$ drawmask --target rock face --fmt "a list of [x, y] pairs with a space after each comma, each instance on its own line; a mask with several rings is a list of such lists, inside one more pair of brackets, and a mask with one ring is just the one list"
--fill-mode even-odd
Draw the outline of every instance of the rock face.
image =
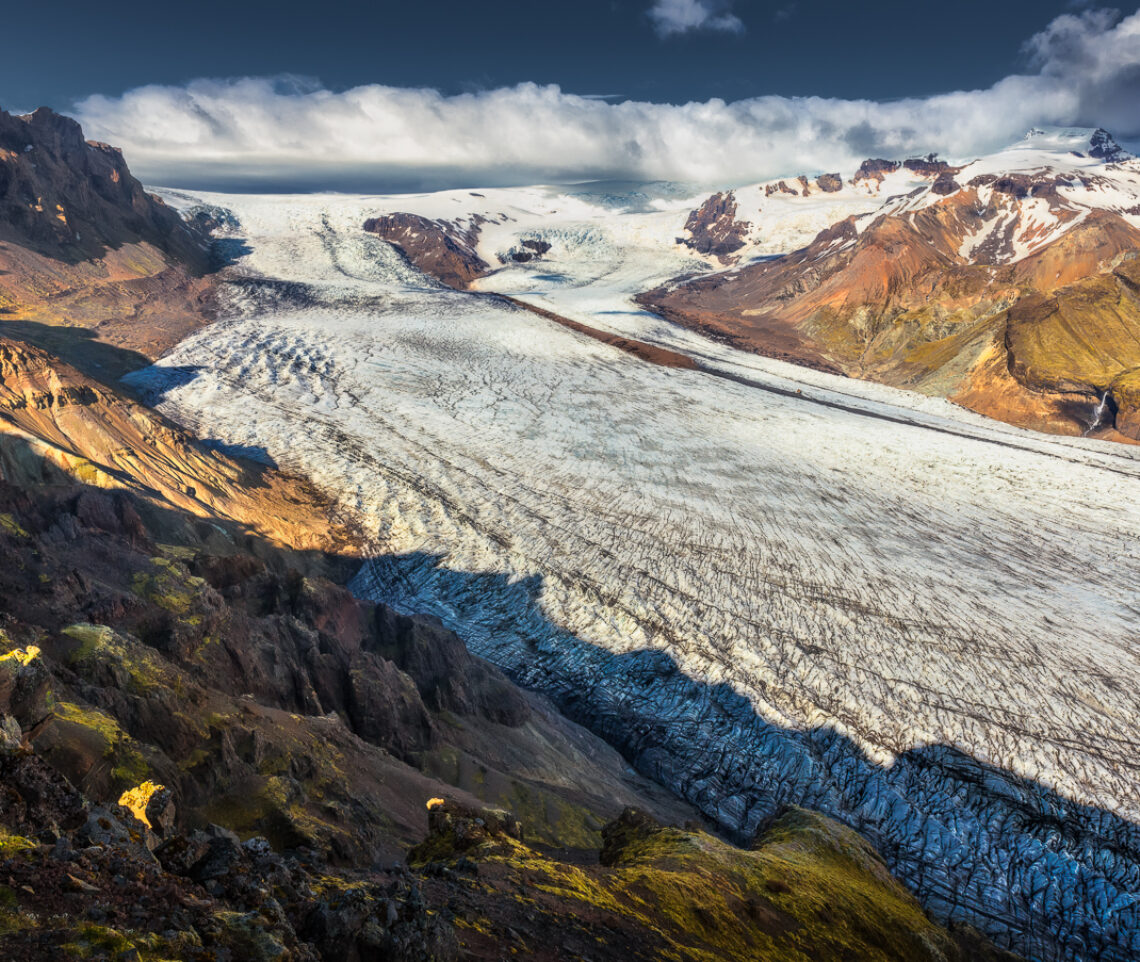
[[204, 232], [185, 222], [159, 199], [146, 193], [129, 171], [121, 153], [111, 146], [86, 141], [77, 122], [44, 108], [26, 116], [14, 116], [0, 110], [0, 323], [18, 337], [58, 351], [109, 380], [165, 351], [189, 331], [201, 326], [211, 313], [210, 244]]
[[421, 216], [407, 213], [392, 213], [365, 221], [363, 229], [380, 237], [397, 247], [412, 265], [446, 285], [461, 290], [466, 290], [472, 282], [491, 268], [475, 251], [481, 222], [478, 217], [464, 223], [454, 223], [442, 220], [430, 220]]
[[[1131, 396], [1112, 387], [1140, 364], [1139, 232], [1127, 198], [1140, 198], [1140, 170], [1099, 130], [1089, 155], [1104, 158], [1108, 166], [1047, 167], [1001, 170], [991, 161], [953, 171], [937, 161], [909, 161], [903, 166], [937, 178], [927, 188], [886, 203], [877, 215], [840, 222], [820, 233], [808, 247], [775, 260], [650, 291], [638, 300], [664, 316], [769, 355], [950, 398], [984, 414], [1024, 426], [1061, 433], [1136, 438]], [[888, 161], [867, 161], [855, 178], [866, 182], [898, 169]]]
[[901, 165], [898, 161], [882, 159], [868, 159], [863, 162], [852, 178], [853, 182], [857, 183], [864, 180], [877, 182], [881, 183], [884, 175], [897, 171]]
[[302, 550], [316, 549], [351, 555], [360, 551], [361, 535], [336, 517], [330, 503], [310, 486], [247, 460], [239, 461], [205, 445], [145, 407], [123, 397], [35, 347], [0, 337], [0, 439], [7, 439], [5, 476], [32, 485], [58, 473], [104, 489], [129, 491], [157, 505], [176, 507], [197, 517], [233, 521], [271, 542]]
[[124, 807], [93, 805], [39, 757], [26, 749], [0, 750], [0, 859], [5, 881], [0, 884], [0, 950], [10, 962], [33, 962], [62, 953], [67, 957], [133, 959], [157, 958], [204, 962], [217, 960], [319, 962], [381, 958], [411, 962], [449, 962], [458, 958], [458, 941], [452, 925], [425, 903], [420, 881], [405, 872], [378, 872], [364, 878], [330, 866], [313, 852], [278, 853], [265, 838], [254, 836], [245, 840], [217, 825], [158, 836]]
[[693, 211], [684, 226], [690, 236], [677, 241], [700, 253], [714, 255], [723, 263], [729, 263], [734, 259], [730, 256], [743, 247], [750, 225], [746, 222], [736, 220], [737, 206], [733, 193], [729, 192], [713, 194], [701, 207]]
[[1091, 137], [1089, 148], [1089, 156], [1103, 160], [1107, 163], [1121, 163], [1133, 159], [1133, 155], [1126, 151], [1117, 144], [1111, 134], [1102, 128], [1098, 128]]
[[186, 263], [203, 270], [208, 266], [201, 236], [184, 223], [177, 213], [146, 192], [130, 172], [120, 150], [105, 144], [85, 141], [79, 124], [44, 107], [27, 116], [13, 116], [0, 109], [0, 239], [26, 246], [63, 261], [97, 260], [111, 248], [147, 243], [175, 261]]
[[834, 193], [840, 191], [844, 185], [841, 176], [837, 173], [822, 174], [817, 178], [816, 183], [821, 190], [828, 193]]

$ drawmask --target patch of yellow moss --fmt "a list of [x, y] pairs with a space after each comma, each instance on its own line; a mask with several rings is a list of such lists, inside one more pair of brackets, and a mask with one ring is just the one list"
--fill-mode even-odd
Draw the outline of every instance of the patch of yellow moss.
[[153, 828], [146, 814], [147, 806], [155, 793], [166, 790], [163, 785], [148, 780], [122, 793], [117, 803], [130, 810], [136, 819], [144, 824], [149, 828]]
[[184, 948], [200, 945], [200, 939], [192, 933], [178, 933], [176, 938], [168, 939], [155, 933], [143, 933], [127, 930], [119, 930], [86, 922], [68, 935], [69, 940], [59, 947], [65, 958], [76, 959], [99, 959], [127, 957], [133, 950], [139, 962], [163, 962], [184, 957]]
[[25, 539], [30, 537], [29, 533], [21, 526], [17, 523], [13, 515], [6, 513], [0, 513], [0, 528], [10, 534], [16, 537]]
[[7, 859], [20, 852], [36, 848], [37, 844], [34, 840], [18, 835], [10, 833], [0, 825], [0, 859]]
[[[527, 909], [561, 915], [563, 922], [598, 911], [618, 917], [645, 934], [648, 944], [661, 944], [660, 959], [725, 962], [761, 958], [768, 962], [821, 962], [856, 958], [868, 962], [958, 959], [959, 953], [947, 934], [928, 920], [915, 900], [890, 875], [869, 845], [853, 832], [814, 813], [793, 809], [765, 836], [758, 850], [741, 850], [703, 832], [662, 829], [629, 831], [620, 841], [613, 867], [582, 867], [555, 860], [510, 838], [494, 838], [468, 855], [488, 867], [481, 877], [505, 878], [503, 895], [522, 886], [559, 900], [527, 901]], [[417, 861], [447, 859], [446, 840], [430, 838], [423, 853], [416, 849]], [[468, 918], [466, 926], [483, 933], [486, 922]]]
[[34, 645], [30, 645], [25, 648], [16, 648], [11, 650], [0, 656], [0, 663], [7, 661], [26, 667], [30, 664], [40, 655], [41, 651], [39, 647]]
[[206, 585], [204, 579], [191, 575], [179, 561], [164, 557], [151, 558], [154, 571], [136, 573], [132, 580], [132, 590], [136, 595], [177, 615], [188, 615], [191, 607]]
[[178, 690], [177, 679], [168, 679], [165, 667], [161, 659], [142, 645], [130, 642], [106, 626], [81, 623], [65, 628], [62, 634], [80, 643], [68, 655], [68, 664], [77, 668], [94, 661], [110, 662], [123, 668], [127, 673], [129, 690], [136, 694], [143, 694], [168, 684]]
[[53, 711], [61, 722], [80, 726], [98, 734], [110, 749], [123, 734], [117, 723], [112, 717], [97, 709], [84, 707], [72, 702], [60, 701], [55, 703]]
[[156, 546], [163, 556], [180, 561], [184, 562], [192, 560], [198, 555], [198, 551], [193, 548], [177, 545], [161, 543]]

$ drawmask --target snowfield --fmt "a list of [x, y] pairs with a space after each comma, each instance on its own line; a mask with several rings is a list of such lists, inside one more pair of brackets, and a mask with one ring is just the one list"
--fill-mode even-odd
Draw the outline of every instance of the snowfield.
[[[948, 403], [735, 352], [638, 311], [630, 296], [682, 271], [710, 269], [703, 259], [675, 243], [694, 201], [665, 193], [619, 207], [612, 198], [536, 189], [396, 197], [202, 195], [192, 200], [233, 210], [249, 253], [229, 269], [228, 315], [132, 379], [168, 414], [227, 444], [250, 446], [334, 493], [367, 520], [377, 551], [353, 583], [357, 593], [442, 618], [477, 652], [553, 699], [730, 830], [746, 838], [785, 803], [818, 807], [866, 833], [937, 918], [969, 921], [1029, 958], [1129, 960], [1140, 956], [1140, 448], [1035, 435], [964, 412]], [[694, 354], [708, 371], [659, 368], [490, 297], [449, 291], [410, 268], [389, 245], [362, 232], [364, 218], [402, 209], [432, 217], [505, 216], [481, 235], [486, 259], [523, 237], [541, 236], [554, 245], [546, 260], [508, 267], [479, 283], [586, 322]], [[815, 232], [814, 209], [771, 228], [786, 240]]]

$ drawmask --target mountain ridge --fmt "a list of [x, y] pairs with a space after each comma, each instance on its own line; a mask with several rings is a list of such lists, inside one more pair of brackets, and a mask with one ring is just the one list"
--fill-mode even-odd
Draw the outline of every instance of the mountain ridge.
[[[677, 322], [725, 338], [738, 347], [943, 396], [989, 416], [1041, 430], [1135, 440], [1136, 413], [1124, 383], [1140, 362], [1140, 303], [1136, 299], [1135, 260], [1140, 248], [1140, 165], [1098, 129], [1091, 141], [1096, 164], [1047, 152], [1036, 135], [994, 157], [939, 171], [935, 183], [886, 200], [877, 213], [850, 216], [819, 233], [806, 247], [777, 259], [661, 286], [638, 296], [638, 303]], [[899, 167], [887, 163], [887, 177], [896, 177]], [[881, 174], [885, 163], [873, 161], [871, 170]]]

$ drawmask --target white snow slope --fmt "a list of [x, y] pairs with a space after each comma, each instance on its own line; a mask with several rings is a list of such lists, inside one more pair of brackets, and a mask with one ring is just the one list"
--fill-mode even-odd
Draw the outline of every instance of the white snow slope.
[[[989, 421], [943, 402], [736, 353], [636, 311], [629, 296], [682, 268], [709, 269], [674, 241], [693, 202], [640, 198], [637, 211], [618, 215], [611, 201], [537, 189], [412, 197], [200, 197], [236, 212], [249, 253], [230, 269], [230, 314], [133, 379], [166, 412], [227, 443], [265, 449], [280, 465], [303, 473], [362, 513], [376, 538], [376, 555], [353, 584], [358, 593], [443, 618], [472, 647], [620, 746], [639, 768], [674, 788], [743, 838], [786, 802], [819, 807], [867, 833], [936, 917], [968, 920], [1031, 959], [1140, 958], [1140, 461], [1133, 447], [1036, 435]], [[487, 253], [534, 229], [556, 245], [546, 260], [512, 268], [483, 282], [584, 320], [699, 354], [709, 372], [659, 368], [484, 295], [452, 293], [409, 268], [390, 246], [360, 231], [364, 218], [395, 209], [435, 216], [478, 209], [514, 218], [484, 231]]]

